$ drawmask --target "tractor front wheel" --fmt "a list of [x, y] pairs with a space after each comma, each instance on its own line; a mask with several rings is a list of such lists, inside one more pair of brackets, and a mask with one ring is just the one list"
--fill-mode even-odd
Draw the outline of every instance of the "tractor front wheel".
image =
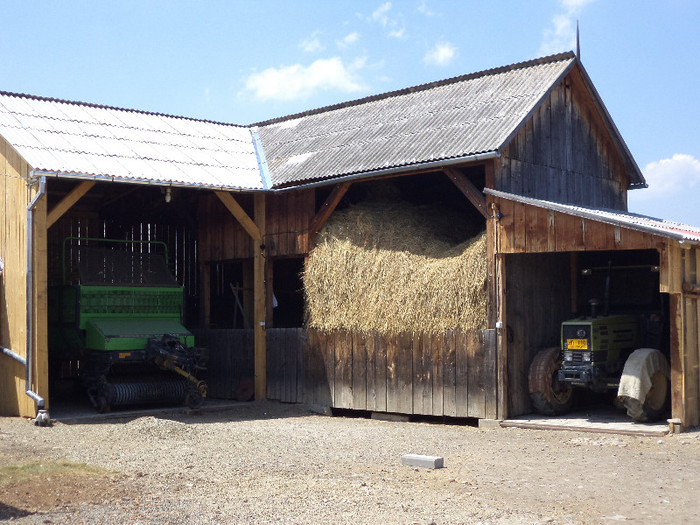
[[538, 352], [533, 360], [529, 370], [528, 383], [530, 397], [535, 410], [539, 413], [552, 416], [564, 414], [570, 410], [573, 402], [573, 389], [568, 385], [558, 381], [557, 373], [561, 365], [559, 347], [544, 349]]

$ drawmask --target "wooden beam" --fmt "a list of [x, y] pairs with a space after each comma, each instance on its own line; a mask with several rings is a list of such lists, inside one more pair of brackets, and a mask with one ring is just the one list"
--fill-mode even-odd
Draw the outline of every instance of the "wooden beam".
[[484, 196], [465, 175], [453, 168], [445, 168], [444, 172], [447, 176], [477, 209], [486, 219], [490, 218], [487, 209], [486, 201]]
[[[253, 238], [254, 262], [254, 355], [255, 399], [266, 399], [267, 393], [266, 336], [266, 259], [263, 245], [261, 245], [261, 239], [259, 235]], [[259, 232], [265, 232], [266, 195], [262, 193], [255, 193], [254, 198], [254, 210], [255, 222]]]
[[319, 211], [311, 221], [309, 228], [309, 233], [312, 238], [318, 233], [337, 206], [350, 187], [351, 183], [345, 182], [335, 186], [331, 193], [321, 207]]
[[83, 196], [95, 185], [95, 181], [83, 181], [74, 188], [55, 206], [51, 210], [47, 215], [46, 224], [46, 228], [49, 228], [57, 221]]
[[[243, 209], [229, 192], [221, 191], [216, 191], [214, 192], [221, 201], [246, 231], [256, 242], [258, 247], [260, 241], [262, 238], [261, 231], [263, 231], [246, 213]], [[259, 194], [255, 194], [256, 198]]]

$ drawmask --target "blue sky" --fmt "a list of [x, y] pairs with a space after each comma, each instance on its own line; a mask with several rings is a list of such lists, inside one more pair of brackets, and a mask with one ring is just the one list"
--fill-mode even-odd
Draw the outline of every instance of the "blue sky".
[[574, 49], [576, 20], [580, 21], [582, 62], [651, 188], [630, 192], [630, 211], [700, 225], [700, 30], [700, 2], [693, 0], [545, 0], [518, 1], [424, 0], [383, 1], [261, 0], [20, 1], [0, 0], [0, 90], [33, 94], [243, 124]]

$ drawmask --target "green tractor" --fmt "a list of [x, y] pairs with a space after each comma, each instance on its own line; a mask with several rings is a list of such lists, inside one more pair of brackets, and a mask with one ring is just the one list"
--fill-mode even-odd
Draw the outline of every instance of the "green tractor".
[[62, 285], [50, 288], [50, 352], [55, 370], [68, 363], [77, 363], [79, 380], [92, 404], [102, 413], [115, 406], [151, 403], [185, 403], [191, 407], [198, 407], [207, 393], [207, 384], [196, 376], [205, 368], [207, 356], [205, 351], [194, 346], [194, 336], [182, 325], [184, 298], [184, 290], [173, 277], [167, 266], [167, 246], [160, 242], [67, 237], [63, 244]]
[[668, 362], [662, 352], [663, 314], [658, 312], [608, 313], [611, 266], [607, 266], [608, 274], [605, 285], [606, 305], [602, 316], [597, 313], [598, 303], [595, 299], [589, 300], [590, 310], [589, 315], [565, 321], [561, 325], [561, 342], [559, 347], [543, 349], [536, 354], [529, 369], [528, 384], [532, 404], [536, 412], [547, 415], [560, 415], [570, 411], [577, 391], [587, 390], [599, 393], [617, 390], [616, 404], [625, 408], [629, 416], [638, 421], [653, 421], [662, 418], [668, 410], [670, 397], [669, 379], [670, 371]]

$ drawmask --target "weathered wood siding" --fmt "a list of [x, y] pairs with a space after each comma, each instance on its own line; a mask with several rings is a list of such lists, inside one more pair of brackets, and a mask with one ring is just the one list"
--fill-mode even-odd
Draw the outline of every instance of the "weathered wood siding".
[[[0, 138], [0, 233], [0, 252], [4, 265], [0, 289], [0, 344], [26, 358], [26, 310], [28, 302], [26, 291], [27, 247], [27, 207], [38, 189], [36, 184], [30, 188], [27, 184], [31, 168], [4, 139]], [[46, 198], [41, 198], [34, 211], [33, 317], [33, 359], [35, 384], [30, 386], [41, 396], [48, 400], [48, 357], [45, 349], [47, 344], [46, 263]], [[20, 415], [26, 417], [36, 416], [35, 403], [26, 394], [25, 367], [7, 356], [0, 355], [0, 415]]]
[[626, 194], [629, 182], [625, 166], [616, 145], [587, 94], [577, 71], [573, 72], [557, 87], [527, 122], [506, 148], [496, 165], [495, 180], [495, 189], [526, 196], [560, 202], [625, 210], [627, 199]]
[[507, 387], [509, 400], [508, 417], [513, 417], [531, 412], [528, 388], [528, 373], [530, 364], [536, 353], [543, 348], [559, 345], [560, 323], [571, 316], [571, 284], [569, 258], [568, 254], [518, 254], [506, 256], [506, 315], [507, 323], [505, 331], [506, 338], [508, 377]]
[[208, 383], [208, 397], [218, 399], [235, 399], [237, 391], [243, 380], [252, 380], [254, 373], [254, 338], [252, 329], [243, 330], [221, 329], [217, 330], [194, 330], [195, 343], [198, 347], [205, 348], [209, 351], [209, 361], [206, 373], [202, 376]]
[[632, 249], [657, 249], [664, 239], [654, 235], [550, 210], [503, 199], [494, 199], [502, 215], [501, 219], [496, 223], [498, 253], [543, 253], [577, 251]]
[[[308, 254], [309, 246], [308, 226], [314, 215], [315, 195], [313, 190], [296, 190], [266, 196], [266, 232], [263, 239], [267, 256], [293, 256]], [[208, 194], [201, 197], [199, 211], [199, 255], [201, 260], [205, 262], [253, 258], [254, 255], [249, 235], [215, 195]], [[253, 217], [254, 206], [252, 194], [234, 194], [235, 199], [249, 216]]]
[[669, 244], [661, 253], [661, 290], [670, 294], [671, 340], [671, 351], [672, 417], [680, 418], [685, 428], [700, 425], [700, 248], [683, 246], [675, 242]]
[[338, 408], [408, 414], [456, 417], [497, 418], [497, 390], [495, 348], [495, 334], [490, 330], [467, 333], [450, 331], [439, 335], [405, 333], [389, 337], [356, 334], [345, 332], [323, 333], [307, 329], [304, 347], [304, 401]]
[[[393, 337], [354, 334], [347, 332], [324, 333], [300, 328], [267, 329], [267, 398], [287, 402], [303, 402], [347, 409], [436, 416], [487, 418], [497, 418], [495, 336], [492, 330], [467, 333], [449, 332], [438, 335], [401, 334]], [[207, 379], [211, 398], [234, 399], [240, 380], [252, 377], [253, 347], [251, 330], [202, 330], [196, 332], [198, 345], [209, 347], [210, 363]]]

